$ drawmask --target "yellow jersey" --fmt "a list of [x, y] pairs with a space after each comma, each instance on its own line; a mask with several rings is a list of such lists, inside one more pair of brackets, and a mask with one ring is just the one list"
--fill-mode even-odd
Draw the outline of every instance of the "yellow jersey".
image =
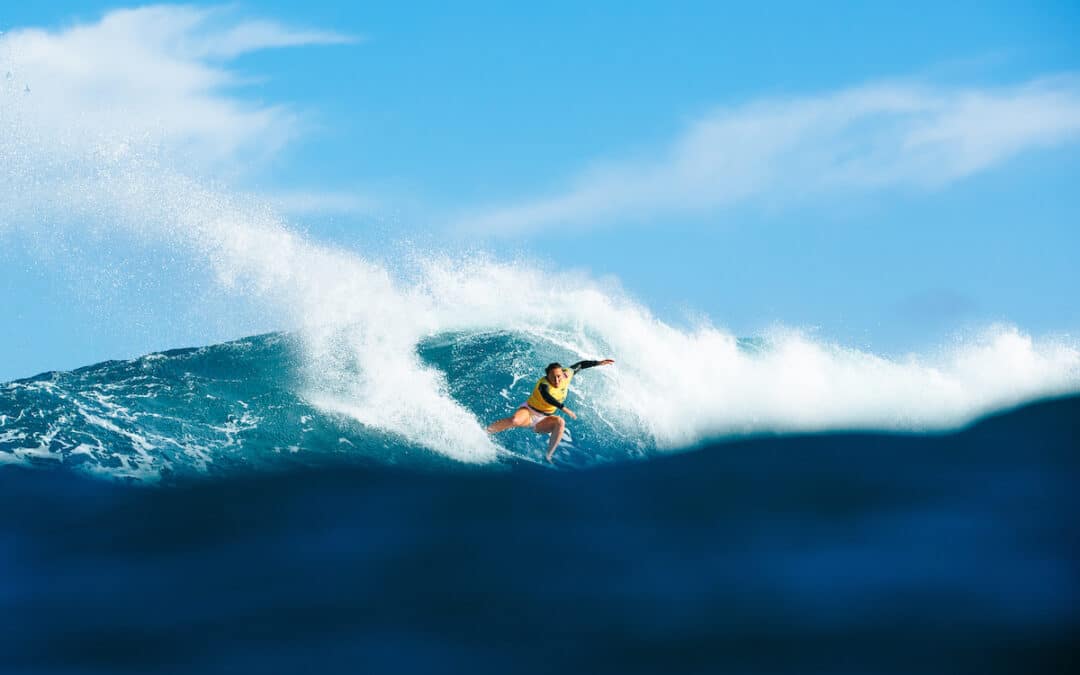
[[[531, 408], [539, 412], [549, 415], [554, 414], [558, 407], [554, 405], [544, 398], [544, 392], [551, 398], [561, 404], [565, 401], [568, 394], [568, 387], [576, 370], [563, 368], [566, 378], [558, 388], [549, 382], [546, 375], [538, 380], [526, 403]], [[541, 391], [542, 386], [545, 391]]]

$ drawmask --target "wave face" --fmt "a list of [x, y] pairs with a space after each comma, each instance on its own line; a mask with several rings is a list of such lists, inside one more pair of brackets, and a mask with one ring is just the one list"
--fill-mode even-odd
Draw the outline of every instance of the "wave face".
[[[207, 347], [176, 350], [15, 381], [0, 387], [0, 463], [65, 466], [86, 473], [151, 482], [201, 474], [220, 475], [248, 469], [319, 465], [338, 461], [440, 467], [544, 460], [545, 439], [526, 430], [509, 430], [489, 440], [482, 427], [511, 413], [528, 395], [546, 362], [579, 358], [572, 345], [588, 337], [571, 332], [473, 331], [446, 332], [418, 339], [409, 372], [423, 374], [426, 390], [389, 372], [381, 378], [371, 375], [381, 364], [332, 363], [330, 379], [313, 374], [309, 340], [301, 334], [274, 333]], [[963, 422], [993, 403], [1006, 404], [1028, 392], [1018, 385], [1003, 391], [964, 392], [964, 368], [988, 383], [1022, 384], [1051, 392], [1070, 383], [1073, 352], [1039, 352], [1029, 340], [1008, 331], [941, 368], [892, 363], [879, 358], [837, 349], [831, 351], [799, 338], [720, 341], [712, 360], [695, 365], [695, 357], [659, 359], [652, 380], [632, 381], [614, 367], [583, 370], [574, 381], [570, 403], [579, 414], [556, 458], [559, 467], [577, 468], [647, 457], [693, 447], [707, 439], [765, 433], [871, 428], [908, 431], [935, 430]], [[321, 345], [338, 343], [337, 351], [322, 349], [322, 365], [330, 354], [353, 353], [339, 345], [360, 329], [352, 328], [318, 340]], [[798, 382], [831, 375], [850, 381], [851, 391], [836, 390], [837, 384], [816, 382], [797, 390]], [[778, 391], [745, 380], [770, 373]], [[732, 370], [731, 378], [701, 378], [703, 371]], [[1008, 368], [986, 373], [982, 367], [1008, 357]], [[807, 395], [831, 391], [833, 398], [809, 402]], [[424, 419], [442, 412], [458, 425], [459, 438], [445, 418]], [[415, 394], [417, 411], [409, 408], [410, 392]], [[920, 394], [919, 379], [930, 386]], [[631, 372], [650, 372], [632, 364]]]
[[328, 460], [402, 462], [417, 454], [425, 464], [439, 464], [439, 455], [351, 420], [316, 408], [298, 395], [300, 345], [295, 337], [280, 332], [208, 347], [172, 350], [127, 361], [111, 361], [68, 372], [52, 372], [2, 385], [0, 395], [0, 464], [62, 465], [84, 473], [153, 482], [165, 478], [230, 474], [240, 470], [316, 466]]
[[[303, 342], [295, 336], [278, 332], [209, 347], [173, 350], [128, 361], [111, 361], [68, 372], [52, 372], [2, 385], [0, 396], [0, 464], [61, 465], [86, 473], [147, 481], [205, 474], [220, 475], [248, 469], [317, 466], [330, 462], [370, 462], [450, 467], [447, 456], [355, 420], [364, 412], [349, 408], [335, 413], [333, 401], [320, 408], [297, 393], [305, 387]], [[507, 415], [527, 394], [534, 380], [510, 374], [514, 363], [538, 359], [557, 350], [556, 346], [509, 333], [444, 335], [421, 342], [417, 355], [426, 364], [444, 374], [441, 392], [486, 421]], [[579, 388], [583, 421], [575, 427], [578, 445], [595, 448], [587, 453], [567, 442], [559, 459], [565, 466], [580, 466], [648, 453], [656, 447], [645, 438], [619, 429], [599, 414], [590, 419], [584, 412], [591, 409], [588, 383]], [[545, 441], [528, 431], [503, 435], [503, 458], [541, 460]]]

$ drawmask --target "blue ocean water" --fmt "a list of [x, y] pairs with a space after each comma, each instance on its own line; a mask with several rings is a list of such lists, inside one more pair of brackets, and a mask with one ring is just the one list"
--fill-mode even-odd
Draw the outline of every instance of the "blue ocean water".
[[[1075, 660], [1080, 614], [1078, 455], [1080, 448], [1080, 397], [1066, 395], [999, 412], [953, 430], [770, 432], [718, 435], [672, 449], [646, 425], [611, 428], [617, 413], [594, 399], [605, 373], [584, 370], [575, 381], [574, 447], [561, 450], [553, 467], [542, 464], [543, 440], [523, 429], [502, 433], [491, 461], [464, 460], [313, 402], [304, 371], [305, 345], [297, 334], [276, 333], [203, 348], [179, 350], [0, 384], [0, 617], [0, 670], [13, 673], [366, 672], [782, 672], [786, 673], [1059, 672]], [[441, 373], [441, 392], [485, 422], [509, 413], [534, 381], [532, 372], [514, 373], [516, 362], [544, 364], [561, 350], [557, 342], [509, 330], [441, 333], [419, 342], [418, 362]], [[738, 349], [750, 359], [770, 349], [763, 341], [743, 341]]]

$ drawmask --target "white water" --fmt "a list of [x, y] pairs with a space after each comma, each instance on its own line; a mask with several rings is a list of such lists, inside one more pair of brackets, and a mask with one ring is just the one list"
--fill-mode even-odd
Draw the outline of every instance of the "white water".
[[[437, 309], [439, 327], [495, 327], [532, 332], [564, 344], [573, 358], [616, 358], [617, 366], [589, 372], [591, 396], [611, 418], [639, 423], [661, 448], [686, 446], [712, 436], [767, 431], [812, 431], [830, 429], [939, 430], [958, 427], [985, 413], [1039, 397], [1077, 391], [1080, 386], [1080, 350], [1073, 340], [1048, 338], [1038, 340], [1009, 325], [991, 326], [932, 354], [912, 354], [897, 360], [811, 338], [796, 330], [778, 329], [766, 337], [762, 350], [739, 348], [736, 335], [712, 326], [683, 331], [654, 318], [645, 307], [585, 280], [551, 291], [533, 272], [507, 265], [480, 263], [454, 268], [442, 262], [428, 266], [425, 293]], [[593, 373], [601, 373], [600, 384], [592, 384]]]
[[935, 352], [893, 359], [813, 339], [792, 328], [767, 336], [768, 347], [756, 353], [738, 349], [736, 337], [718, 326], [685, 330], [660, 322], [642, 305], [585, 277], [562, 279], [556, 292], [528, 266], [478, 257], [463, 263], [436, 256], [420, 257], [419, 271], [405, 279], [391, 274], [391, 267], [353, 250], [313, 241], [292, 229], [263, 203], [181, 174], [148, 131], [138, 139], [94, 132], [52, 108], [42, 117], [37, 100], [12, 86], [4, 92], [0, 114], [0, 197], [6, 206], [0, 218], [0, 236], [35, 238], [43, 232], [65, 227], [69, 238], [110, 236], [115, 231], [148, 247], [172, 246], [177, 254], [213, 271], [216, 282], [270, 309], [269, 323], [302, 330], [306, 345], [304, 396], [316, 405], [468, 463], [494, 460], [497, 449], [482, 429], [486, 423], [448, 397], [442, 374], [421, 364], [415, 347], [423, 337], [452, 329], [525, 331], [566, 347], [567, 359], [615, 357], [617, 365], [589, 375], [592, 407], [609, 422], [638, 429], [661, 448], [680, 448], [713, 436], [764, 431], [847, 429], [940, 430], [959, 426], [984, 413], [1037, 397], [1080, 391], [1080, 348], [1072, 338], [1036, 338], [1011, 325], [994, 326]]

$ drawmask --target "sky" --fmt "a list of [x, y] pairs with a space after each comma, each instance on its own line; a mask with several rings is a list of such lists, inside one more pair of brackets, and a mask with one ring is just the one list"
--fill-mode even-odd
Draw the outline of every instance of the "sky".
[[512, 261], [550, 271], [556, 286], [573, 270], [618, 287], [676, 326], [704, 320], [744, 336], [781, 324], [884, 355], [931, 349], [980, 326], [1004, 322], [1036, 335], [1080, 335], [1076, 254], [1080, 247], [1080, 6], [1070, 2], [840, 3], [762, 3], [735, 8], [716, 3], [546, 3], [540, 8], [492, 3], [339, 3], [315, 2], [277, 2], [140, 6], [86, 2], [18, 3], [0, 13], [0, 199], [0, 289], [7, 301], [0, 317], [0, 381], [163, 349], [214, 342], [284, 327], [226, 293], [193, 295], [202, 283], [162, 242], [69, 227], [58, 177], [116, 148], [203, 185], [265, 204], [313, 239], [389, 263], [418, 250]]

